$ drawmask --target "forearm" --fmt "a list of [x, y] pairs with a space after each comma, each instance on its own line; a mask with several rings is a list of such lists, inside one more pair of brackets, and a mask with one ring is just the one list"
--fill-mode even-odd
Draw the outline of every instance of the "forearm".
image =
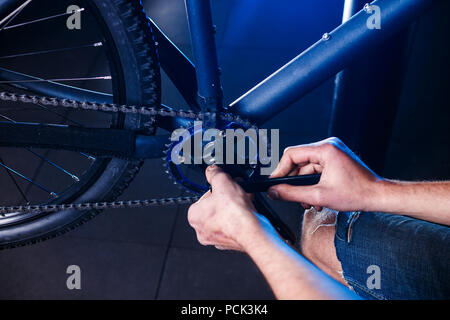
[[327, 275], [308, 261], [296, 251], [285, 243], [268, 224], [264, 223], [261, 231], [255, 232], [247, 239], [244, 247], [247, 253], [252, 259], [264, 275], [275, 295], [279, 299], [357, 299], [359, 298], [348, 289]]
[[377, 211], [407, 215], [416, 218], [432, 222], [446, 225], [450, 225], [450, 182], [404, 182], [388, 180], [384, 180], [377, 183], [367, 211]]

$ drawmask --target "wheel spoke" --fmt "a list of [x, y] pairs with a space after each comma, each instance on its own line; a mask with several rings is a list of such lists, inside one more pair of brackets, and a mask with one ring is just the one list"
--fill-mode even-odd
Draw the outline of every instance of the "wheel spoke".
[[78, 81], [99, 80], [110, 80], [113, 78], [110, 76], [97, 76], [95, 77], [84, 77], [66, 78], [46, 79], [36, 79], [22, 80], [4, 81], [0, 81], [0, 84], [14, 84], [22, 83], [43, 82], [59, 82], [74, 81]]
[[96, 158], [90, 155], [86, 154], [82, 152], [80, 152], [81, 155], [87, 158], [92, 161], [96, 161]]
[[30, 179], [24, 175], [11, 168], [7, 166], [2, 162], [0, 160], [0, 166], [1, 166], [12, 173], [18, 176], [27, 181], [33, 185], [46, 192], [51, 196], [53, 197], [57, 197], [57, 195], [56, 193], [51, 191], [45, 187], [34, 181]]
[[80, 127], [84, 127], [82, 124], [76, 121], [71, 119], [65, 115], [58, 112], [50, 109], [50, 108], [39, 103], [39, 104], [33, 106], [38, 107], [39, 107], [47, 111], [48, 112], [52, 113], [60, 117], [65, 120], [74, 124]]
[[79, 8], [81, 9], [68, 13], [63, 13], [45, 17], [29, 21], [23, 23], [17, 24], [10, 26], [4, 28], [4, 30], [20, 27], [27, 25], [45, 21], [52, 19], [53, 19], [64, 16], [71, 15], [75, 13], [84, 11], [86, 9], [82, 8]]
[[101, 42], [97, 42], [95, 43], [79, 46], [70, 47], [66, 48], [62, 48], [46, 50], [30, 52], [15, 54], [3, 56], [0, 56], [0, 59], [8, 59], [12, 58], [28, 56], [35, 55], [48, 54], [52, 53], [68, 51], [87, 48], [98, 47], [100, 47], [104, 44]]
[[[40, 95], [49, 96], [56, 96], [61, 98], [77, 100], [78, 101], [88, 101], [100, 103], [113, 103], [113, 98], [111, 94], [103, 93], [67, 85], [65, 84], [48, 81], [42, 81], [40, 78], [17, 72], [0, 67], [0, 79], [4, 80], [21, 82], [20, 87]], [[24, 80], [41, 80], [38, 82], [30, 82]], [[11, 85], [15, 85], [13, 82]], [[16, 86], [19, 86], [17, 83]]]
[[[16, 188], [19, 192], [24, 200], [26, 204], [30, 203], [30, 202], [26, 196], [22, 189], [18, 184], [16, 180], [9, 170], [8, 171], [5, 167], [4, 169], [5, 171], [12, 181]], [[0, 162], [1, 162], [6, 164], [4, 160], [0, 157]]]
[[[27, 0], [20, 6], [14, 10], [8, 15], [3, 19], [0, 22], [0, 32], [1, 31], [5, 29], [6, 29], [7, 25], [15, 19], [13, 18], [16, 18], [24, 8], [30, 4], [32, 0]], [[5, 25], [1, 26], [3, 23]]]
[[[55, 168], [69, 176], [78, 183], [80, 180], [76, 175], [68, 171], [50, 160], [44, 156], [34, 151], [30, 148], [25, 148], [27, 151], [31, 153], [35, 156], [39, 158]], [[1, 117], [13, 123], [17, 123], [16, 121], [2, 114], [0, 114], [0, 118]]]
[[45, 162], [49, 164], [57, 169], [62, 172], [69, 176], [78, 183], [80, 180], [76, 175], [68, 171], [50, 160], [44, 156], [36, 152], [29, 148], [26, 148], [26, 151], [27, 150], [31, 153]]

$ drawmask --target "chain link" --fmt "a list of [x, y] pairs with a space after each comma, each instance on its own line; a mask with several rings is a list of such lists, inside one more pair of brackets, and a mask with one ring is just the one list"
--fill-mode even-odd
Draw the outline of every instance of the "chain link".
[[[139, 114], [152, 117], [158, 116], [167, 117], [179, 117], [196, 120], [207, 119], [216, 116], [214, 113], [203, 113], [191, 111], [177, 110], [173, 110], [144, 106], [134, 106], [92, 102], [63, 99], [55, 97], [38, 96], [8, 92], [0, 92], [0, 101], [19, 102], [30, 104], [95, 111], [99, 111], [115, 113], [126, 113]], [[8, 206], [0, 206], [0, 215], [5, 216], [6, 214], [19, 213], [49, 213], [70, 210], [93, 210], [116, 209], [174, 205], [191, 204], [197, 201], [201, 197], [196, 196], [192, 197], [156, 198], [152, 199], [87, 203], [81, 203], [42, 205]], [[229, 122], [235, 122], [246, 128], [257, 128], [248, 121], [243, 119], [239, 116], [229, 113], [221, 113], [217, 115], [221, 120]]]
[[67, 204], [43, 205], [8, 206], [0, 207], [0, 215], [5, 216], [6, 214], [17, 213], [47, 213], [71, 210], [98, 210], [113, 209], [136, 208], [159, 206], [191, 204], [199, 200], [200, 196], [195, 196], [193, 197], [158, 198], [150, 199], [106, 202]]
[[[213, 113], [205, 113], [195, 112], [191, 110], [171, 110], [163, 108], [159, 108], [144, 106], [133, 106], [91, 102], [85, 101], [81, 102], [76, 100], [62, 99], [54, 97], [34, 96], [30, 95], [13, 93], [3, 91], [5, 92], [0, 92], [0, 101], [19, 102], [30, 104], [58, 107], [95, 111], [99, 111], [117, 113], [126, 113], [139, 114], [147, 116], [179, 117], [196, 120], [201, 120], [204, 118], [209, 118], [216, 115]], [[248, 121], [243, 119], [239, 116], [229, 113], [219, 113], [220, 120], [236, 122], [246, 128], [255, 127]]]

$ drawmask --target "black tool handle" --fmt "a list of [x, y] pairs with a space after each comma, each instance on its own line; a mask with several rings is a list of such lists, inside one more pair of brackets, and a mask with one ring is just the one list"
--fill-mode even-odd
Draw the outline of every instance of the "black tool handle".
[[306, 186], [318, 184], [320, 180], [321, 174], [312, 174], [310, 175], [289, 176], [287, 177], [277, 178], [257, 180], [252, 181], [252, 180], [237, 182], [247, 193], [266, 192], [269, 188], [275, 185], [282, 184], [286, 184], [294, 186]]

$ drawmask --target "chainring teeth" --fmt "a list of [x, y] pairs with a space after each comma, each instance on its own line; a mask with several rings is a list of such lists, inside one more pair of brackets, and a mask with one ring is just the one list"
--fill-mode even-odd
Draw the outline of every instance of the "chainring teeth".
[[[164, 152], [165, 156], [161, 159], [165, 162], [162, 163], [165, 168], [165, 172], [168, 176], [171, 181], [181, 189], [197, 195], [202, 194], [207, 191], [206, 184], [203, 189], [203, 187], [193, 182], [188, 178], [184, 176], [179, 167], [179, 165], [175, 164], [172, 160], [172, 152], [173, 148], [184, 141], [175, 142], [170, 140], [170, 141], [166, 146], [167, 148]], [[180, 127], [176, 130], [189, 130], [191, 128]]]
[[[176, 142], [170, 140], [168, 144], [166, 144], [166, 150], [164, 151], [163, 164], [165, 168], [165, 172], [173, 182], [175, 184], [179, 186], [183, 189], [196, 195], [205, 193], [208, 189], [208, 185], [201, 186], [183, 175], [178, 165], [172, 161], [172, 151], [177, 144], [183, 143], [184, 140]], [[224, 114], [219, 114], [222, 121], [228, 122], [228, 127], [230, 124], [234, 124], [245, 129], [252, 128], [259, 130], [255, 125], [251, 124], [248, 120], [244, 120], [238, 116], [228, 113]], [[187, 127], [181, 127], [177, 129], [190, 130], [190, 137], [194, 136], [190, 129], [194, 127], [185, 128]], [[249, 175], [252, 175], [256, 168], [251, 168], [252, 173]], [[203, 116], [199, 116], [200, 119], [204, 118]]]

